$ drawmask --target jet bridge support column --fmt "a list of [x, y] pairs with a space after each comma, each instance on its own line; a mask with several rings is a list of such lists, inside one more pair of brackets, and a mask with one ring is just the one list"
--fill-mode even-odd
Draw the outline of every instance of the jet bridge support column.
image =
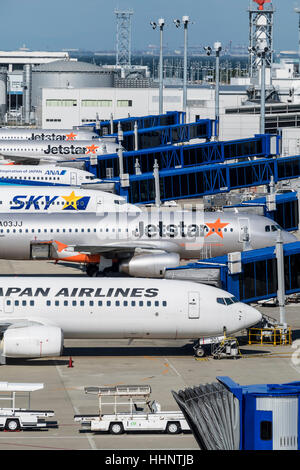
[[277, 269], [278, 285], [277, 296], [279, 305], [280, 317], [280, 324], [286, 328], [287, 326], [286, 322], [285, 301], [285, 287], [284, 264], [283, 242], [281, 229], [278, 234], [278, 239], [276, 243], [276, 251]]
[[124, 174], [123, 153], [123, 149], [122, 145], [123, 139], [123, 132], [121, 127], [121, 123], [119, 121], [118, 128], [118, 141], [119, 145], [118, 150], [119, 168], [119, 172], [120, 184], [122, 188], [124, 187], [128, 187], [129, 185], [129, 176], [128, 174]]
[[137, 151], [138, 149], [138, 125], [137, 121], [135, 121], [134, 126], [134, 150]]
[[157, 161], [156, 158], [154, 164], [153, 169], [153, 173], [155, 185], [155, 203], [156, 207], [160, 207], [161, 203], [160, 194], [160, 185], [159, 170], [159, 166]]

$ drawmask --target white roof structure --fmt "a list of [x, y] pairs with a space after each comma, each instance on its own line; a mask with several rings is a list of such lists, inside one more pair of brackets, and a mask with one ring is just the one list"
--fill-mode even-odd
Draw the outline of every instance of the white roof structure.
[[0, 392], [8, 392], [6, 391], [13, 392], [30, 392], [43, 389], [45, 384], [41, 383], [18, 383], [0, 382]]

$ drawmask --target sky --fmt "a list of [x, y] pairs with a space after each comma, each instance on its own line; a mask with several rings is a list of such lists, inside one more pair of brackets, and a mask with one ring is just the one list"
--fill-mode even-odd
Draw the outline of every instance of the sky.
[[[250, 4], [256, 6], [251, 0], [105, 0], [15, 0], [11, 2], [0, 0], [1, 10], [0, 50], [17, 50], [25, 44], [29, 49], [54, 51], [66, 48], [72, 48], [96, 51], [115, 50], [116, 32], [115, 8], [126, 10], [130, 9], [134, 11], [132, 18], [132, 50], [147, 49], [149, 44], [159, 45], [159, 31], [151, 29], [150, 20], [155, 21], [159, 18], [164, 18], [166, 23], [164, 31], [164, 44], [171, 49], [180, 48], [183, 43], [183, 30], [174, 26], [173, 19], [188, 15], [191, 21], [188, 32], [189, 46], [209, 44], [220, 40], [225, 46], [230, 40], [234, 44], [248, 44], [248, 8]], [[274, 17], [274, 49], [278, 50], [298, 50], [298, 16], [293, 9], [300, 5], [296, 0], [272, 0], [276, 11]]]

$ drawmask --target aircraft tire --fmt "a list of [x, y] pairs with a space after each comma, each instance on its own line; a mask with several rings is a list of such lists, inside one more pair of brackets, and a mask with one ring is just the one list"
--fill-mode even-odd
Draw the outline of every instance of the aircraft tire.
[[195, 348], [194, 352], [195, 356], [200, 358], [205, 356], [205, 352], [203, 348], [201, 347], [197, 347], [199, 348]]

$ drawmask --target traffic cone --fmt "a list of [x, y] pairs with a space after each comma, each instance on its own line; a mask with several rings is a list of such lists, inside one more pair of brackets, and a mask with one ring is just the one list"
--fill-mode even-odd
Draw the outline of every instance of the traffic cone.
[[73, 361], [71, 356], [69, 359], [68, 368], [73, 368]]

